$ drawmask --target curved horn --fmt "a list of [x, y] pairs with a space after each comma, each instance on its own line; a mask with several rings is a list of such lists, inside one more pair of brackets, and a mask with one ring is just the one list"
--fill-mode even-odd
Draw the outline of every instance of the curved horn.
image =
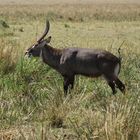
[[49, 30], [50, 26], [50, 24], [48, 20], [46, 22], [46, 26], [45, 30], [43, 34], [37, 41], [38, 42], [40, 42], [47, 34]]

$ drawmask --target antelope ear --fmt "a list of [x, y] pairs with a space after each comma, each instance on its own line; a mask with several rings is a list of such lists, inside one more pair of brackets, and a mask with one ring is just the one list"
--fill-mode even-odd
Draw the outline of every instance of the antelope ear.
[[49, 36], [46, 40], [45, 38], [46, 43], [50, 43], [51, 39], [51, 36]]

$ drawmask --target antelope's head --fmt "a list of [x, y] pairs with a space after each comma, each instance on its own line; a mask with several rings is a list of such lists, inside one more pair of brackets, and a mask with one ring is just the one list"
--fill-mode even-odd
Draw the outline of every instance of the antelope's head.
[[29, 48], [27, 50], [25, 53], [26, 56], [30, 57], [31, 56], [35, 57], [39, 57], [41, 52], [42, 48], [43, 47], [49, 43], [50, 43], [51, 39], [51, 36], [50, 36], [46, 39], [44, 39], [48, 32], [50, 27], [50, 24], [48, 20], [46, 22], [46, 27], [44, 32], [40, 38], [38, 39], [36, 43]]

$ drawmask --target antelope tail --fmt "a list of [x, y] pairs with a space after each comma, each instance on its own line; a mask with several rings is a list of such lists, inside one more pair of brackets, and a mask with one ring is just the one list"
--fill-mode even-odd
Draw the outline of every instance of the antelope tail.
[[119, 47], [118, 50], [118, 57], [121, 63], [122, 58], [121, 54], [120, 50], [121, 52], [121, 47], [124, 43], [126, 41], [123, 41]]
[[119, 45], [118, 52], [119, 64], [117, 65], [115, 69], [117, 71], [115, 72], [119, 74], [120, 73], [121, 65], [122, 58], [121, 53], [121, 47], [125, 41], [124, 40], [120, 46]]
[[118, 51], [118, 57], [121, 63], [122, 58], [121, 54], [120, 50], [121, 52], [121, 48], [119, 46]]

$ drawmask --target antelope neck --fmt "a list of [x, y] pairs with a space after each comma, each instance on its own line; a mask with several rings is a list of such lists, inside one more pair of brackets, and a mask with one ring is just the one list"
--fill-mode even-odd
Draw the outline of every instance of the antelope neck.
[[48, 63], [47, 64], [55, 69], [59, 69], [58, 68], [60, 64], [60, 59], [62, 55], [62, 50], [56, 49], [48, 45], [46, 45], [42, 48], [41, 55], [42, 59], [44, 63]]

